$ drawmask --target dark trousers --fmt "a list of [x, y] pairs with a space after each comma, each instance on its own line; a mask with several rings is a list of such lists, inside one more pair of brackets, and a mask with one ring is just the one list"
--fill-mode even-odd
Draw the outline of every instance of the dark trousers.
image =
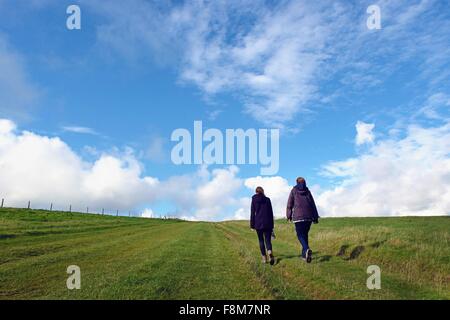
[[258, 237], [261, 254], [262, 255], [266, 255], [266, 247], [268, 251], [271, 250], [272, 250], [272, 246], [271, 239], [272, 230], [256, 230]]
[[308, 234], [312, 223], [312, 221], [302, 221], [300, 222], [296, 222], [295, 225], [297, 235], [298, 239], [302, 246], [302, 257], [305, 257], [306, 253], [306, 252], [309, 248], [308, 238]]

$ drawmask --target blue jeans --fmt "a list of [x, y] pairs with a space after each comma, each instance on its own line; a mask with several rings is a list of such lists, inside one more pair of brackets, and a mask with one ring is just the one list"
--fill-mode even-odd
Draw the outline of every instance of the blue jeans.
[[266, 254], [266, 249], [271, 251], [272, 249], [271, 238], [272, 230], [256, 230], [258, 237], [261, 254], [261, 255], [265, 256]]
[[309, 248], [308, 238], [308, 234], [312, 223], [312, 221], [303, 221], [299, 222], [295, 222], [295, 226], [298, 239], [302, 246], [302, 257], [306, 257], [306, 251], [311, 248]]

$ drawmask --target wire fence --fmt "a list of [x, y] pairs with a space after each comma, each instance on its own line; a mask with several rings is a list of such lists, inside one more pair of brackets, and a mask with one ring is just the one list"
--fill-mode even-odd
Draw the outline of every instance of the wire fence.
[[5, 198], [1, 198], [0, 209], [6, 208], [20, 209], [37, 210], [44, 210], [57, 212], [80, 213], [90, 214], [105, 215], [120, 217], [148, 218], [161, 219], [184, 220], [177, 217], [168, 215], [160, 215], [144, 216], [144, 212], [137, 212], [133, 210], [118, 210], [120, 209], [112, 210], [105, 210], [105, 208], [101, 208], [101, 210], [90, 210], [88, 205], [85, 212], [77, 211], [72, 211], [72, 203], [67, 206], [68, 210], [54, 210], [54, 204], [50, 203], [49, 207], [46, 208], [38, 207], [33, 208], [32, 205], [31, 200], [28, 201], [26, 207], [8, 206], [7, 208], [6, 204]]

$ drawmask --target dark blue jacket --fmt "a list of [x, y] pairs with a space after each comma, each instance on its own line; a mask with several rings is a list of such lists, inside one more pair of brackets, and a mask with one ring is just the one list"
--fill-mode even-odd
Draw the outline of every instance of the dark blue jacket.
[[272, 207], [271, 202], [269, 198], [262, 194], [255, 194], [252, 198], [251, 209], [250, 228], [257, 230], [273, 230], [274, 226], [274, 219]]

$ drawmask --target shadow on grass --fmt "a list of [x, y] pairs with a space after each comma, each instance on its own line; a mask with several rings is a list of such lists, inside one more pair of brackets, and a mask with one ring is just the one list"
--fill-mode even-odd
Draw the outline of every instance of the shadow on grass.
[[[358, 245], [351, 251], [348, 257], [344, 258], [344, 260], [352, 260], [357, 259], [366, 248], [364, 245]], [[347, 245], [342, 245], [339, 250], [336, 256], [340, 257], [344, 257], [346, 255], [347, 251], [347, 249], [351, 246]], [[381, 240], [383, 241], [378, 241], [373, 243], [368, 246], [371, 248], [376, 249], [383, 245], [386, 241], [387, 240]]]
[[281, 261], [287, 259], [287, 260], [295, 258], [297, 258], [300, 256], [296, 255], [280, 255], [276, 257], [275, 265], [279, 264]]
[[[350, 252], [349, 257], [343, 259], [346, 260], [352, 260], [357, 259], [360, 255], [365, 249], [365, 246], [361, 245], [358, 245]], [[344, 257], [346, 254], [347, 250], [349, 247], [349, 245], [342, 245], [339, 250], [336, 256], [340, 257]], [[371, 247], [376, 248], [380, 246], [384, 242], [377, 242], [373, 244], [372, 243]]]
[[381, 240], [383, 241], [378, 241], [371, 244], [370, 245], [371, 248], [378, 248], [388, 240]]
[[347, 248], [348, 250], [349, 245], [342, 245], [339, 250], [337, 254], [335, 255], [338, 256], [344, 256], [346, 252]]
[[315, 258], [317, 261], [317, 262], [321, 263], [322, 262], [327, 262], [331, 260], [332, 256], [330, 255], [322, 255], [324, 256], [320, 256]]
[[7, 239], [14, 238], [17, 236], [13, 234], [0, 234], [0, 240], [3, 239]]
[[355, 247], [350, 254], [350, 256], [345, 260], [353, 260], [359, 257], [359, 256], [365, 249], [365, 247], [361, 245], [356, 247]]
[[[320, 253], [318, 250], [317, 252], [313, 252], [313, 261], [320, 263], [329, 261], [332, 257], [331, 255], [319, 255]], [[287, 260], [292, 259], [296, 259], [301, 262], [305, 262], [301, 259], [301, 256], [297, 254], [298, 255], [281, 255], [277, 257], [276, 256], [276, 260], [275, 265], [286, 259]]]

